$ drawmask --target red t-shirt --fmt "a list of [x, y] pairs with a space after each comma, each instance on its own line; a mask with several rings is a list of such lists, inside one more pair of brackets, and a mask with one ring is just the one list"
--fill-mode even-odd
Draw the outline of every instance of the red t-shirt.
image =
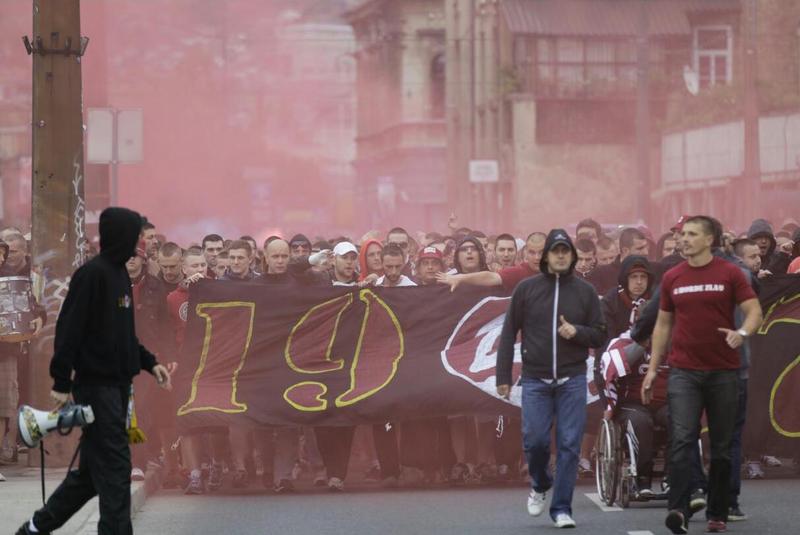
[[717, 370], [738, 369], [741, 363], [738, 350], [731, 349], [726, 342], [724, 334], [718, 328], [736, 329], [734, 322], [735, 305], [757, 297], [739, 267], [715, 256], [710, 263], [701, 267], [692, 267], [686, 261], [667, 271], [662, 280], [660, 309], [674, 314], [674, 324], [672, 332], [672, 345], [668, 360], [672, 367], [696, 370]]
[[539, 274], [531, 269], [527, 262], [516, 266], [503, 269], [497, 272], [501, 278], [503, 287], [509, 292], [512, 292], [521, 281], [527, 278]]

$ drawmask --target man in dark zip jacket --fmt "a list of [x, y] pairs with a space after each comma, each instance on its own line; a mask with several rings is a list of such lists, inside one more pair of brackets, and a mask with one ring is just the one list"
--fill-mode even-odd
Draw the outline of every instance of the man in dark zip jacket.
[[[558, 528], [574, 527], [571, 505], [586, 417], [586, 361], [589, 348], [600, 348], [606, 342], [606, 330], [597, 294], [593, 286], [573, 273], [578, 253], [565, 230], [555, 229], [549, 233], [540, 265], [541, 275], [523, 280], [514, 291], [502, 331], [497, 357], [497, 390], [500, 397], [509, 395], [517, 334], [522, 330], [522, 397], [523, 443], [533, 487], [528, 498], [528, 512], [535, 517], [544, 511], [547, 491], [554, 487], [550, 515]], [[558, 420], [556, 435], [557, 454], [555, 483], [549, 469], [551, 431], [554, 417]]]
[[132, 378], [143, 369], [153, 374], [163, 387], [170, 388], [170, 377], [166, 368], [158, 363], [154, 355], [139, 343], [135, 333], [131, 282], [125, 267], [126, 261], [134, 255], [142, 224], [141, 215], [123, 208], [107, 208], [101, 215], [99, 223], [102, 252], [74, 273], [56, 325], [54, 352], [50, 367], [54, 384], [51, 396], [57, 409], [66, 404], [71, 393], [78, 404], [92, 406], [96, 421], [84, 429], [80, 444], [81, 452], [78, 470], [71, 471], [42, 508], [17, 531], [17, 535], [47, 534], [59, 528], [90, 499], [99, 494], [98, 535], [126, 535], [132, 533], [130, 514], [130, 485], [131, 463], [126, 424], [128, 401]]

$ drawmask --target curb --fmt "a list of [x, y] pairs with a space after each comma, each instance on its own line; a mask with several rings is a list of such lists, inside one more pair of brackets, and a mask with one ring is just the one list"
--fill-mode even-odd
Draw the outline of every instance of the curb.
[[[134, 519], [138, 511], [142, 509], [148, 497], [156, 493], [161, 488], [161, 468], [148, 468], [144, 481], [136, 482], [132, 482], [131, 489], [131, 518]], [[74, 535], [96, 535], [98, 531], [97, 526], [99, 519], [99, 511], [95, 504], [95, 510], [91, 512], [87, 519], [74, 533]]]

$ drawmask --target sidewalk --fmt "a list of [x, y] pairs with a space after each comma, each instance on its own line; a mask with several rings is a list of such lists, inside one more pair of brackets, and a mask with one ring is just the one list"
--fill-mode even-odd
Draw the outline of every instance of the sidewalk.
[[[25, 457], [21, 455], [19, 464], [12, 466], [0, 465], [0, 471], [7, 480], [0, 483], [0, 535], [13, 535], [23, 522], [29, 519], [34, 511], [42, 506], [40, 469], [27, 467]], [[56, 532], [60, 535], [88, 535], [97, 533], [96, 525], [99, 518], [98, 501], [95, 497], [83, 507], [66, 525]], [[155, 492], [160, 486], [160, 472], [148, 470], [145, 481], [132, 483], [132, 517], [143, 506], [148, 496]], [[47, 496], [51, 494], [66, 475], [66, 468], [47, 468], [45, 484]]]

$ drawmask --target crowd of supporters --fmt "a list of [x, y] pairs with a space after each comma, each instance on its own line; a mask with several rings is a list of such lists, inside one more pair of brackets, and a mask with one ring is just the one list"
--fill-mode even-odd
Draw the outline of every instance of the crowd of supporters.
[[[204, 278], [231, 284], [249, 280], [269, 285], [400, 286], [449, 285], [454, 292], [462, 285], [497, 286], [511, 294], [520, 282], [540, 273], [547, 232], [533, 232], [524, 236], [502, 233], [491, 235], [476, 229], [450, 227], [444, 232], [410, 232], [398, 226], [385, 232], [371, 231], [358, 238], [344, 237], [269, 236], [262, 244], [246, 234], [234, 239], [211, 233], [195, 243], [174, 243], [151, 223], [145, 223], [136, 255], [126, 265], [133, 286], [137, 333], [142, 343], [175, 369], [187, 320], [188, 287]], [[138, 417], [151, 440], [133, 448], [133, 479], [143, 478], [150, 462], [165, 466], [165, 487], [181, 487], [189, 494], [200, 494], [220, 488], [226, 479], [235, 489], [260, 484], [280, 493], [293, 491], [298, 478], [309, 477], [315, 485], [341, 492], [350, 473], [351, 456], [367, 471], [364, 475], [385, 485], [490, 483], [523, 480], [527, 474], [521, 449], [520, 419], [457, 415], [445, 418], [378, 424], [370, 428], [340, 427], [247, 429], [230, 427], [226, 433], [195, 432], [177, 436], [174, 413], [162, 408], [177, 406], [170, 394], [136, 379], [135, 384]], [[578, 223], [571, 236], [576, 252], [575, 274], [592, 285], [600, 299], [609, 341], [628, 330], [665, 272], [683, 261], [679, 244], [682, 219], [660, 236], [645, 227], [606, 227], [589, 218]], [[756, 292], [760, 281], [774, 275], [800, 272], [800, 225], [790, 220], [776, 231], [770, 222], [760, 218], [742, 233], [723, 229], [717, 252], [750, 271]], [[17, 405], [16, 369], [2, 363], [18, 362], [25, 345], [0, 343], [0, 432], [5, 462], [14, 462], [16, 446], [13, 433], [3, 442], [3, 423], [12, 431]], [[12, 228], [2, 233], [0, 275], [9, 276], [31, 271], [24, 237]], [[766, 451], [745, 451], [745, 475], [752, 478], [764, 477], [763, 465], [781, 463]], [[578, 464], [579, 476], [591, 476], [594, 436], [585, 434]], [[602, 418], [604, 408], [600, 402], [586, 406], [589, 423]]]

